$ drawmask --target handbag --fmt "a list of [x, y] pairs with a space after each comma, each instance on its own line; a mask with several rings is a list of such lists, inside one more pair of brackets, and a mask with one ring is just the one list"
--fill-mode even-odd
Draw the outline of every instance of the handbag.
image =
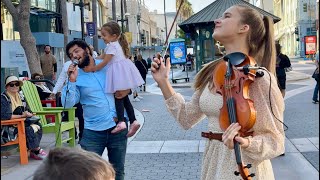
[[146, 71], [146, 74], [148, 74], [148, 70], [145, 66], [142, 61], [139, 61], [143, 66]]
[[33, 117], [27, 117], [25, 121], [25, 125], [28, 126], [32, 125], [30, 124], [35, 124], [39, 122], [40, 121], [40, 117], [36, 116], [31, 116]]
[[314, 72], [312, 76], [312, 78], [313, 78], [317, 81], [319, 81], [319, 74], [318, 67]]
[[290, 67], [284, 68], [286, 72], [291, 72], [293, 69], [291, 65]]
[[1, 129], [1, 145], [3, 145], [11, 141], [13, 141], [17, 139], [18, 129], [17, 127], [11, 126], [2, 126]]

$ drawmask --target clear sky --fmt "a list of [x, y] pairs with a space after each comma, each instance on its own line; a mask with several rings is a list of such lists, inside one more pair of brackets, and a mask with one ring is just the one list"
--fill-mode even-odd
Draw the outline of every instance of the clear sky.
[[[152, 11], [156, 9], [158, 13], [163, 13], [164, 11], [164, 0], [144, 0], [146, 5], [148, 7], [149, 11]], [[208, 5], [215, 1], [216, 0], [189, 0], [189, 1], [192, 5], [192, 6], [194, 13], [196, 13], [204, 8]], [[176, 0], [165, 0], [166, 2], [166, 12], [174, 12], [176, 11], [175, 6]]]

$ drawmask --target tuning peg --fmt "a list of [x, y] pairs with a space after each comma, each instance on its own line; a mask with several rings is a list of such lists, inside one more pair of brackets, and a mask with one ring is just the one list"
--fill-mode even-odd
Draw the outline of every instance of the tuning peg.
[[241, 175], [240, 174], [240, 172], [236, 171], [233, 173], [237, 176]]
[[254, 173], [250, 173], [252, 174], [248, 175], [248, 177], [254, 177], [256, 175]]
[[252, 167], [252, 165], [251, 164], [247, 164], [245, 167], [245, 168], [249, 168], [248, 169]]

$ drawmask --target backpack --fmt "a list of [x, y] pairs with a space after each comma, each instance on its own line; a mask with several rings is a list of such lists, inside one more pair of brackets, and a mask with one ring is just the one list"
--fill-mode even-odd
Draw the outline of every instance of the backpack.
[[15, 141], [17, 139], [18, 131], [17, 127], [11, 126], [9, 126], [5, 125], [7, 126], [2, 126], [1, 129], [1, 145], [5, 144], [11, 141]]

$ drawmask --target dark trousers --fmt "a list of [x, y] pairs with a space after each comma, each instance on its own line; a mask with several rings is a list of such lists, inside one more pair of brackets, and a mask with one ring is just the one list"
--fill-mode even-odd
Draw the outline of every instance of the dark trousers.
[[75, 112], [76, 116], [77, 118], [78, 116], [79, 124], [79, 137], [81, 140], [83, 133], [84, 127], [84, 123], [83, 110], [82, 105], [79, 103], [78, 103], [74, 106], [77, 108]]
[[313, 101], [317, 101], [318, 100], [319, 88], [319, 83], [318, 80], [314, 89], [313, 97]]
[[124, 121], [124, 109], [125, 109], [128, 115], [130, 123], [132, 123], [136, 120], [135, 117], [134, 109], [132, 105], [128, 96], [128, 95], [121, 99], [119, 99], [115, 98], [115, 103], [117, 115], [118, 121]]
[[84, 129], [83, 134], [83, 136], [80, 142], [81, 148], [88, 151], [94, 152], [101, 156], [103, 153], [105, 148], [107, 148], [109, 161], [113, 166], [116, 172], [116, 180], [124, 180], [124, 169], [125, 159], [127, 144], [127, 138], [126, 136], [128, 132], [128, 129], [125, 130], [118, 133], [112, 134], [111, 133], [112, 128], [110, 128], [110, 129], [102, 131], [95, 131], [87, 129]]
[[[76, 118], [77, 117], [79, 121], [79, 133], [78, 135], [81, 140], [82, 137], [84, 126], [83, 109], [81, 104], [79, 103], [78, 103], [73, 107], [76, 107], [75, 114]], [[62, 121], [68, 121], [68, 112], [64, 112], [63, 114]], [[63, 107], [61, 103], [61, 99], [60, 101], [60, 104], [57, 106]], [[77, 131], [75, 127], [76, 134], [77, 136]]]

